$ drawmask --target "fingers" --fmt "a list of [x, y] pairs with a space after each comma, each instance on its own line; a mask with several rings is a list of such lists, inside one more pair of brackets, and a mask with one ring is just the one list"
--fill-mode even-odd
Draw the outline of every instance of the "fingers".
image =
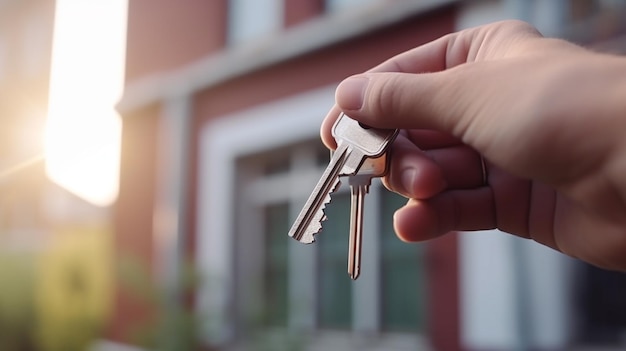
[[446, 147], [421, 151], [410, 140], [408, 133], [404, 133], [394, 142], [390, 174], [384, 180], [386, 187], [411, 199], [405, 206], [397, 211], [394, 217], [394, 227], [397, 234], [403, 241], [420, 241], [430, 239], [453, 230], [473, 230], [495, 228], [497, 221], [493, 189], [485, 186], [481, 158], [473, 149], [461, 144], [456, 144]]
[[449, 189], [470, 189], [479, 187], [485, 185], [485, 176], [483, 168], [483, 164], [479, 154], [475, 151], [468, 147], [461, 145], [447, 148], [431, 150], [427, 152], [428, 156], [437, 164], [443, 175]]
[[445, 189], [470, 189], [479, 187], [484, 185], [484, 178], [481, 158], [476, 152], [467, 146], [461, 145], [423, 151], [417, 148], [405, 135], [398, 137], [391, 150], [392, 157], [389, 174], [384, 178], [384, 183], [387, 188], [408, 198], [425, 199], [432, 197]]
[[418, 149], [404, 135], [397, 138], [392, 147], [391, 154], [391, 162], [389, 174], [383, 180], [386, 187], [395, 192], [409, 198], [417, 198], [422, 199], [431, 197], [444, 190], [447, 186], [443, 173], [439, 166], [429, 157], [423, 152]]
[[420, 200], [412, 199], [403, 207], [396, 211], [394, 218], [394, 229], [401, 240], [409, 242], [423, 241], [437, 237], [451, 231], [482, 230], [495, 228], [496, 224], [492, 190], [486, 186], [477, 189], [467, 190], [455, 190], [447, 191], [427, 200]]

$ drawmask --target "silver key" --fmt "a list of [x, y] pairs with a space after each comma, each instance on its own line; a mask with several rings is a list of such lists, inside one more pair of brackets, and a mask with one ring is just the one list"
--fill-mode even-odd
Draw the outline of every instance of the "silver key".
[[356, 280], [360, 274], [362, 244], [363, 222], [364, 199], [369, 190], [372, 178], [384, 176], [388, 170], [388, 154], [387, 152], [377, 159], [370, 158], [365, 161], [358, 173], [349, 177], [349, 183], [351, 190], [351, 203], [350, 230], [348, 254], [348, 274], [352, 280]]
[[321, 178], [308, 199], [289, 232], [289, 236], [303, 243], [314, 243], [314, 237], [321, 229], [321, 222], [327, 218], [324, 212], [325, 205], [331, 201], [331, 195], [340, 185], [339, 175], [355, 175], [367, 157], [375, 158], [380, 157], [395, 138], [398, 132], [397, 130], [386, 130], [370, 128], [364, 128], [357, 122], [342, 114], [335, 123], [332, 130], [333, 135], [337, 141], [338, 146]]

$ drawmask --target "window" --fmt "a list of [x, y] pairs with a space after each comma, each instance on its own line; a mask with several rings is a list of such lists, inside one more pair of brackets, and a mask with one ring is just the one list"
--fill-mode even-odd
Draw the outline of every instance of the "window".
[[320, 328], [337, 329], [350, 329], [352, 322], [352, 291], [353, 285], [346, 272], [349, 224], [350, 212], [350, 197], [348, 193], [344, 192], [333, 196], [333, 201], [328, 205], [326, 210], [329, 220], [324, 223], [323, 231], [317, 238], [318, 245], [319, 285], [318, 290], [319, 302], [318, 307], [319, 311], [318, 324]]
[[[399, 342], [414, 350], [422, 347], [425, 296], [422, 251], [420, 247], [401, 243], [392, 232], [391, 219], [393, 212], [404, 200], [384, 189], [379, 181], [374, 181], [366, 200], [362, 271], [361, 277], [354, 283], [347, 275], [347, 259], [350, 197], [345, 181], [327, 208], [328, 219], [314, 245], [303, 245], [288, 237], [287, 232], [328, 162], [329, 153], [318, 140], [318, 129], [328, 101], [332, 101], [334, 87], [329, 87], [221, 119], [204, 132], [200, 179], [207, 179], [200, 187], [199, 213], [206, 214], [199, 222], [199, 263], [206, 274], [219, 284], [208, 282], [205, 292], [200, 293], [202, 313], [212, 316], [212, 330], [207, 330], [207, 338], [214, 343], [216, 337], [229, 335], [227, 342], [245, 338], [247, 331], [259, 328], [279, 334], [303, 335], [301, 331], [315, 332], [315, 339], [298, 341], [327, 349], [345, 349], [356, 342], [371, 342], [371, 335], [379, 335], [380, 350]], [[359, 339], [359, 335], [368, 335], [368, 339]], [[305, 111], [295, 115], [291, 111]]]
[[394, 211], [405, 203], [406, 199], [385, 190], [381, 195], [381, 221], [380, 221], [382, 269], [385, 273], [382, 277], [382, 326], [384, 330], [399, 331], [409, 331], [424, 330], [425, 302], [425, 276], [423, 260], [424, 253], [422, 245], [403, 243], [395, 236], [391, 221]]
[[283, 20], [283, 0], [257, 0], [253, 1], [245, 0], [229, 0], [228, 37], [228, 42], [232, 45], [247, 44], [253, 41], [275, 33], [282, 28]]
[[264, 232], [266, 236], [265, 243], [265, 250], [267, 254], [264, 261], [264, 290], [263, 294], [266, 306], [272, 307], [264, 312], [264, 319], [263, 324], [270, 326], [278, 326], [285, 327], [287, 324], [288, 302], [288, 279], [287, 275], [288, 261], [288, 244], [283, 235], [289, 228], [289, 210], [287, 202], [264, 207], [264, 212], [265, 228]]

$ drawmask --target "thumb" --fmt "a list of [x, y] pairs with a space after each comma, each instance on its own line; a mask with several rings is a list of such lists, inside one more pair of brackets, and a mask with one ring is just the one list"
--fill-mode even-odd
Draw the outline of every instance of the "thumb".
[[381, 73], [368, 73], [352, 76], [341, 82], [337, 88], [335, 97], [338, 107], [350, 117], [373, 127], [390, 129], [394, 128], [405, 129], [434, 129], [460, 137], [465, 126], [472, 123], [471, 103], [473, 99], [471, 89], [463, 89], [462, 77], [456, 75], [453, 84], [447, 84], [449, 73], [445, 72], [416, 74], [391, 72]]

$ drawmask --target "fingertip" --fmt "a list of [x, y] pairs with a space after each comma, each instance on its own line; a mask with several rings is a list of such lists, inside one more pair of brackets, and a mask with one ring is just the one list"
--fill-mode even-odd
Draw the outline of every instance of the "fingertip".
[[405, 206], [402, 207], [395, 212], [393, 218], [394, 230], [399, 239], [405, 242], [419, 242], [431, 239], [440, 235], [438, 228], [437, 215], [428, 206], [425, 202], [414, 199], [410, 199]]
[[[447, 183], [438, 168], [433, 166], [427, 167], [415, 167], [414, 165], [410, 165], [400, 171], [400, 184], [399, 188], [403, 189], [404, 193], [408, 195], [409, 197], [419, 199], [426, 199], [434, 196], [447, 188]], [[431, 165], [425, 163], [423, 165]]]
[[322, 122], [320, 129], [320, 136], [322, 141], [326, 147], [332, 150], [336, 149], [337, 146], [336, 141], [332, 135], [332, 127], [341, 112], [337, 106], [338, 105], [334, 105], [325, 117]]
[[338, 86], [335, 93], [335, 99], [337, 104], [341, 110], [349, 112], [352, 111], [359, 111], [362, 107], [369, 79], [365, 76], [361, 75], [357, 75], [348, 78], [342, 81]]

